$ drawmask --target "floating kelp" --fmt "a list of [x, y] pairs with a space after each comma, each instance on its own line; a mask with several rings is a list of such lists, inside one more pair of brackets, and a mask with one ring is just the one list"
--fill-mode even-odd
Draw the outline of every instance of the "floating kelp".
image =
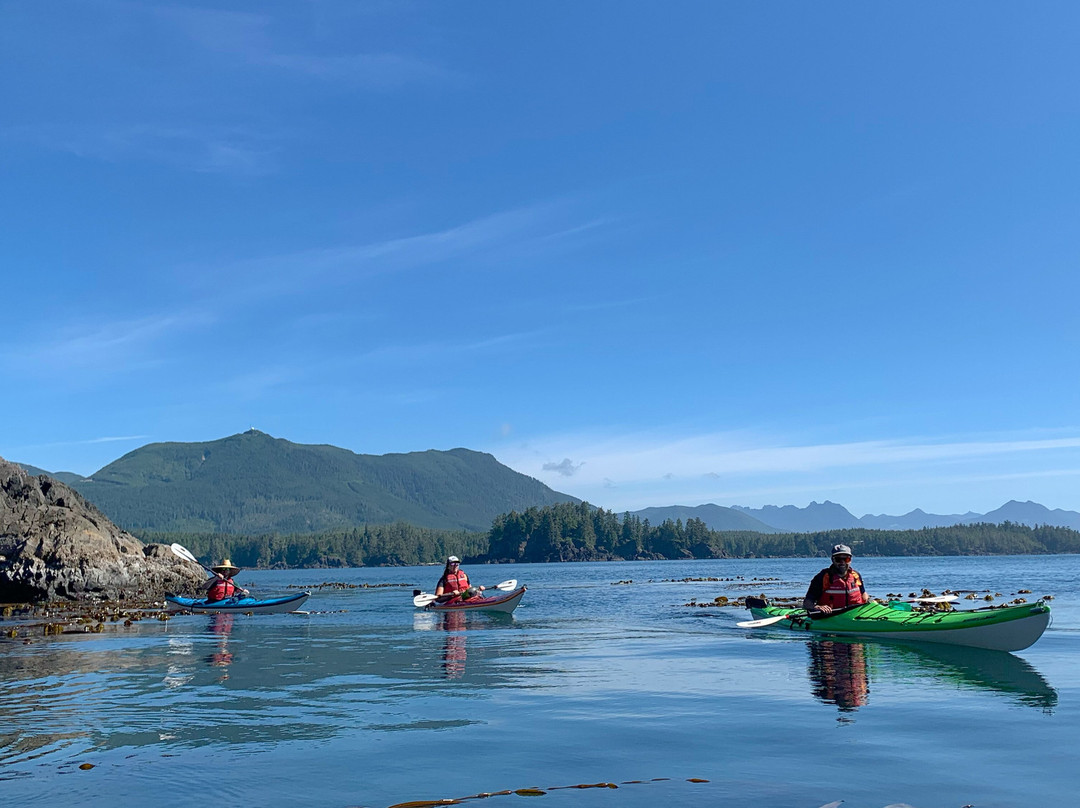
[[[468, 797], [413, 801], [394, 804], [388, 808], [433, 808], [440, 806], [458, 804], [469, 801], [494, 797], [511, 795], [527, 797], [536, 797], [543, 796], [552, 791], [573, 789], [580, 790], [601, 788], [606, 789], [618, 789], [622, 786], [663, 782], [671, 781], [671, 778], [660, 777], [649, 780], [636, 780], [624, 781], [618, 784], [610, 782], [584, 783], [580, 784], [551, 786], [542, 788], [533, 786], [516, 789], [493, 792], [482, 792]], [[697, 778], [687, 778], [686, 783], [701, 784], [709, 783], [709, 779]]]
[[170, 614], [162, 609], [162, 604], [156, 601], [128, 602], [121, 603], [116, 601], [89, 603], [63, 601], [34, 605], [9, 605], [3, 609], [3, 622], [10, 623], [0, 634], [0, 640], [20, 640], [25, 643], [36, 637], [52, 637], [61, 635], [102, 633], [120, 623], [125, 629], [142, 620], [151, 619], [164, 622], [170, 619]]
[[290, 584], [285, 587], [287, 589], [300, 589], [304, 590], [319, 589], [336, 589], [340, 590], [353, 589], [399, 588], [412, 588], [415, 584], [399, 583], [374, 583], [376, 584], [362, 583], [332, 582], [323, 582], [318, 584], [306, 584], [302, 585], [294, 584]]

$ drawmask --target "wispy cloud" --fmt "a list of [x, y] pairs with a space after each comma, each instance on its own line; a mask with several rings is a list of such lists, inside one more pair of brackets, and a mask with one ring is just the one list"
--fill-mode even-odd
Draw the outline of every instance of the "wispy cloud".
[[268, 136], [248, 128], [220, 126], [176, 126], [141, 123], [123, 123], [101, 124], [72, 122], [65, 124], [46, 124], [0, 128], [0, 135], [6, 139], [32, 143], [45, 148], [109, 162], [117, 162], [134, 159], [171, 165], [195, 172], [255, 176], [268, 173], [279, 150], [278, 145]]
[[[462, 80], [459, 73], [425, 59], [401, 53], [330, 53], [318, 52], [319, 43], [307, 50], [300, 50], [281, 42], [285, 34], [270, 16], [262, 14], [168, 6], [151, 9], [156, 16], [205, 50], [235, 57], [252, 66], [281, 70], [322, 80], [346, 82], [374, 90], [392, 90], [407, 84], [434, 82], [456, 82]], [[295, 38], [295, 31], [289, 31], [288, 36]]]
[[19, 452], [48, 448], [82, 446], [119, 442], [129, 442], [146, 440], [151, 436], [145, 435], [131, 435], [127, 436], [109, 436], [67, 441], [53, 442], [13, 447], [12, 451]]
[[315, 281], [344, 284], [378, 275], [404, 272], [438, 265], [466, 257], [474, 259], [484, 256], [488, 259], [539, 255], [552, 248], [552, 233], [560, 227], [559, 220], [569, 215], [559, 205], [541, 204], [495, 213], [444, 229], [355, 245], [298, 251], [200, 268], [192, 267], [189, 272], [206, 278], [208, 288], [219, 289], [221, 275], [227, 275], [238, 286], [232, 294], [249, 301], [255, 296], [278, 296], [309, 287]]
[[0, 367], [53, 375], [58, 371], [112, 375], [159, 363], [156, 348], [162, 341], [177, 333], [205, 324], [210, 319], [203, 313], [185, 312], [154, 315], [141, 318], [88, 323], [59, 329], [54, 338], [13, 341], [2, 345]]
[[654, 478], [670, 473], [680, 477], [789, 472], [810, 472], [843, 467], [856, 467], [963, 460], [996, 455], [1027, 453], [1080, 448], [1080, 437], [1012, 440], [932, 441], [897, 439], [809, 445], [774, 445], [746, 446], [746, 435], [706, 434], [670, 439], [659, 438], [652, 435], [631, 435], [606, 438], [594, 436], [555, 436], [531, 442], [528, 451], [542, 465], [544, 456], [564, 456], [570, 450], [579, 457], [587, 458], [595, 476]]
[[803, 493], [820, 498], [834, 490], [884, 489], [899, 482], [917, 479], [921, 485], [977, 483], [1076, 474], [1071, 468], [1060, 469], [1061, 459], [1072, 457], [1080, 448], [1080, 435], [933, 440], [924, 438], [891, 439], [805, 445], [792, 444], [766, 436], [752, 437], [740, 432], [671, 437], [646, 433], [618, 435], [598, 434], [556, 435], [490, 449], [506, 465], [555, 485], [567, 476], [563, 470], [567, 456], [578, 458], [572, 493], [587, 497], [605, 497], [604, 491], [618, 490], [622, 507], [696, 502], [737, 502], [765, 496]]

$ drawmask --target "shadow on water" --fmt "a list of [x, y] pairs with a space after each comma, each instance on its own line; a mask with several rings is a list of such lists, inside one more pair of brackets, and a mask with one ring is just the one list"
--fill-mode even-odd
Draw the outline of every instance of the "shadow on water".
[[904, 679], [935, 682], [1012, 697], [1020, 704], [1051, 712], [1058, 702], [1058, 693], [1030, 663], [1008, 652], [953, 646], [881, 644], [836, 638], [825, 640], [813, 640], [808, 643], [808, 671], [814, 697], [823, 703], [835, 705], [841, 714], [840, 720], [851, 720], [850, 714], [869, 703], [872, 681]]

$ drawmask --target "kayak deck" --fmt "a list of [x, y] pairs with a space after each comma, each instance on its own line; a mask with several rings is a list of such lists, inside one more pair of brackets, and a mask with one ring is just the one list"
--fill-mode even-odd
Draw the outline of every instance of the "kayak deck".
[[481, 611], [507, 613], [512, 613], [521, 600], [528, 587], [523, 586], [511, 592], [490, 597], [477, 598], [466, 601], [457, 601], [445, 603], [434, 602], [424, 608], [429, 611], [459, 612], [464, 611]]
[[188, 611], [196, 613], [244, 613], [273, 614], [294, 612], [311, 596], [310, 591], [294, 595], [270, 599], [260, 599], [249, 597], [234, 597], [216, 601], [208, 602], [203, 598], [198, 599], [169, 594], [165, 599], [171, 611]]
[[801, 609], [752, 604], [749, 609], [756, 619], [783, 616], [789, 618], [776, 623], [777, 627], [831, 635], [893, 640], [939, 643], [1007, 651], [1023, 650], [1038, 640], [1050, 622], [1050, 606], [1042, 601], [1037, 603], [959, 611], [902, 611], [875, 602], [849, 608], [831, 615], [811, 616]]

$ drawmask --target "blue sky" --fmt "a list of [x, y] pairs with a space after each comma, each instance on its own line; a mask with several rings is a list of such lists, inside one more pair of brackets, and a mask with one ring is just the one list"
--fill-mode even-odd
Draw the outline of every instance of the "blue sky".
[[0, 372], [9, 405], [0, 432], [0, 457], [85, 474], [150, 441], [207, 441], [255, 427], [278, 437], [377, 454], [462, 446], [482, 451], [563, 491], [616, 511], [657, 505], [842, 503], [856, 514], [987, 511], [1015, 498], [1080, 511], [1080, 278], [1080, 106], [1080, 8], [1073, 3], [367, 2], [154, 3], [83, 0], [4, 4], [0, 29], [0, 309]]

